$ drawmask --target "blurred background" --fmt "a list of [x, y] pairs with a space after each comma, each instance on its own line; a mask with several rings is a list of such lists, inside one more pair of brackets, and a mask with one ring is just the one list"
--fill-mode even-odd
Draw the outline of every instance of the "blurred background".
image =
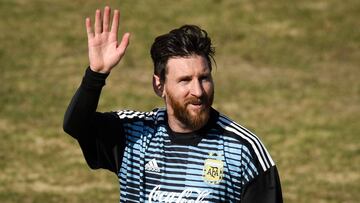
[[0, 7], [0, 202], [118, 202], [119, 190], [116, 175], [103, 170], [91, 171], [86, 164], [77, 142], [63, 132], [62, 123], [64, 113], [70, 100], [80, 83], [84, 72], [88, 65], [85, 17], [94, 15], [95, 9], [107, 5], [121, 10], [120, 32], [132, 32], [131, 43], [123, 60], [111, 74], [103, 91], [99, 107], [101, 111], [124, 109], [150, 110], [154, 107], [164, 105], [153, 93], [151, 84], [152, 66], [149, 50], [155, 37], [184, 24], [196, 24], [208, 31], [216, 48], [217, 67], [213, 71], [216, 87], [214, 107], [256, 133], [266, 145], [279, 169], [285, 202], [294, 203], [338, 203], [354, 203], [360, 201], [360, 23], [360, 0], [304, 0], [300, 1], [280, 0], [208, 0], [198, 1], [190, 0], [172, 1], [108, 0], [104, 1], [92, 0], [1, 0]]

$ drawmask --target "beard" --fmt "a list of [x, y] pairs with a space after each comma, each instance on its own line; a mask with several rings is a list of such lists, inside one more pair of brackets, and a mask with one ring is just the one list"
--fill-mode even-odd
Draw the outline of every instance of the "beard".
[[[174, 99], [173, 95], [168, 93], [168, 97], [169, 101], [168, 101], [172, 108], [174, 112], [174, 116], [182, 123], [186, 126], [191, 129], [197, 130], [204, 126], [207, 122], [209, 120], [210, 114], [210, 108], [213, 102], [214, 94], [212, 91], [211, 95], [205, 95], [199, 98], [195, 97], [191, 97], [186, 99], [184, 103], [182, 103]], [[193, 111], [187, 108], [187, 106], [193, 104], [200, 104], [203, 106], [199, 109], [196, 109], [196, 111]]]

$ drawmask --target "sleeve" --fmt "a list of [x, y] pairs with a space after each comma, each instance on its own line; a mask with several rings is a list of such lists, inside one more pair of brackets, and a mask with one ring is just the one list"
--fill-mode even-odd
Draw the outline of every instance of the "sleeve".
[[241, 203], [283, 203], [282, 194], [280, 180], [276, 166], [272, 166], [266, 171], [261, 173], [255, 177], [252, 181], [245, 185], [245, 187], [242, 193]]
[[124, 136], [124, 132], [122, 127], [122, 123], [117, 114], [113, 112], [101, 113], [96, 111], [102, 87], [105, 85], [105, 81], [108, 75], [94, 72], [89, 68], [88, 68], [80, 86], [73, 97], [65, 113], [63, 127], [64, 131], [70, 135], [78, 141], [88, 165], [93, 169], [104, 168], [117, 173], [120, 167], [120, 162], [125, 145]]

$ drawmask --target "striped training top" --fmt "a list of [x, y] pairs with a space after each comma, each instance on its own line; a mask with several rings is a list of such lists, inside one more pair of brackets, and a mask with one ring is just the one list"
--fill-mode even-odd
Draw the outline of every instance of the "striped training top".
[[[194, 133], [185, 133], [181, 135], [172, 132], [167, 123], [166, 113], [165, 109], [156, 109], [150, 112], [140, 112], [127, 110], [116, 112], [121, 121], [126, 145], [124, 149], [121, 167], [118, 173], [120, 185], [120, 202], [188, 202], [192, 200], [196, 202], [235, 202], [241, 199], [241, 195], [245, 186], [257, 176], [272, 167], [274, 163], [264, 146], [253, 133], [212, 109], [210, 121], [204, 128]], [[186, 143], [181, 143], [181, 138], [186, 139]], [[176, 137], [180, 139], [177, 143]]]

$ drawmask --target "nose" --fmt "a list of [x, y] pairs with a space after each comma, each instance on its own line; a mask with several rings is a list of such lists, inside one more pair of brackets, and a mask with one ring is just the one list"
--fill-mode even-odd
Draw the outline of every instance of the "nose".
[[192, 95], [197, 97], [199, 98], [203, 96], [204, 90], [202, 85], [200, 81], [198, 80], [194, 80], [192, 85], [191, 88], [191, 93]]

